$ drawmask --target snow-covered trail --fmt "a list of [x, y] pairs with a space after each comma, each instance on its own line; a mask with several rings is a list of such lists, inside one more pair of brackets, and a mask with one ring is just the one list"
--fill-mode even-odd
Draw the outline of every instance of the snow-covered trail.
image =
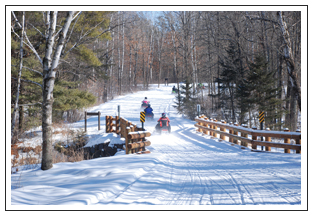
[[[123, 193], [125, 195], [119, 195], [117, 200], [109, 201], [109, 203], [124, 204], [121, 200], [129, 200], [132, 194], [134, 200], [138, 196], [137, 191], [141, 191], [146, 188], [141, 199], [134, 202], [139, 203], [164, 204], [175, 205], [186, 205], [201, 204], [205, 205], [214, 204], [235, 204], [300, 204], [300, 187], [295, 186], [300, 180], [300, 172], [297, 168], [296, 160], [280, 157], [284, 155], [277, 156], [283, 161], [279, 162], [272, 158], [266, 158], [269, 160], [263, 160], [263, 155], [258, 157], [257, 153], [246, 151], [221, 143], [195, 135], [189, 128], [172, 134], [159, 137], [151, 137], [152, 145], [152, 154], [156, 155], [158, 161], [141, 176], [130, 184]], [[293, 169], [295, 171], [290, 176], [288, 172]], [[217, 145], [226, 145], [226, 148], [220, 147]], [[291, 167], [292, 162], [296, 164]]]
[[[47, 171], [35, 170], [25, 171], [20, 179], [22, 188], [12, 189], [11, 204], [59, 205], [86, 204], [101, 205], [105, 204], [114, 205], [136, 204], [149, 205], [234, 205], [284, 205], [296, 205], [301, 205], [301, 155], [297, 154], [269, 153], [252, 152], [248, 149], [242, 149], [237, 146], [232, 146], [228, 143], [208, 136], [203, 136], [195, 131], [194, 122], [183, 118], [172, 106], [174, 102], [174, 97], [171, 93], [171, 86], [167, 87], [155, 88], [147, 92], [141, 92], [117, 98], [109, 102], [90, 109], [90, 111], [101, 111], [103, 123], [105, 119], [104, 115], [117, 115], [117, 105], [121, 105], [121, 116], [139, 125], [140, 102], [146, 95], [150, 101], [155, 112], [155, 122], [146, 122], [145, 127], [148, 131], [153, 131], [160, 114], [165, 111], [170, 117], [172, 129], [171, 134], [153, 135], [147, 139], [153, 144], [147, 148], [152, 153], [140, 155], [135, 154], [125, 155], [123, 151], [112, 157], [95, 159], [76, 163], [63, 163], [55, 164], [53, 168]], [[88, 134], [97, 134], [97, 117], [91, 117], [88, 121]], [[75, 127], [83, 127], [83, 121], [74, 124]], [[12, 174], [12, 183], [20, 177]]]
[[[173, 119], [171, 124], [177, 128], [171, 134], [159, 135], [154, 135], [148, 139], [153, 143], [149, 148], [152, 152], [155, 161], [145, 167], [141, 167], [144, 171], [131, 182], [128, 185], [121, 193], [108, 200], [102, 200], [97, 204], [153, 204], [176, 205], [242, 205], [249, 204], [253, 205], [262, 204], [301, 204], [300, 187], [297, 182], [300, 182], [300, 162], [297, 157], [293, 158], [283, 154], [274, 155], [274, 154], [257, 153], [235, 147], [228, 144], [218, 142], [212, 139], [208, 139], [195, 133], [189, 122], [185, 122], [189, 124], [175, 123]], [[143, 166], [136, 164], [139, 167]]]

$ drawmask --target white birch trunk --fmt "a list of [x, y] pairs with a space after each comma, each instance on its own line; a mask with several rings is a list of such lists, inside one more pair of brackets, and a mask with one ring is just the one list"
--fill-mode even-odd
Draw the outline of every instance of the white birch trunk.
[[114, 61], [115, 45], [115, 35], [113, 30], [112, 33], [112, 64], [110, 68], [110, 93], [113, 98], [113, 78], [112, 80], [113, 74], [113, 70], [114, 66], [112, 66], [116, 63]]
[[118, 60], [118, 95], [121, 95], [121, 78], [120, 73], [121, 65], [120, 50], [120, 31], [119, 20], [120, 18], [118, 13], [118, 27], [117, 31], [118, 29], [117, 34], [117, 44]]
[[132, 45], [130, 45], [130, 52], [129, 56], [130, 54], [129, 67], [129, 90], [131, 90], [131, 71], [132, 57]]
[[[178, 85], [178, 81], [177, 66], [177, 50], [175, 42], [175, 31], [173, 31], [172, 37], [171, 37], [174, 49], [174, 53], [173, 60], [174, 60], [173, 62], [174, 68], [174, 72], [176, 77], [176, 81]], [[178, 88], [179, 91], [179, 85], [177, 86]]]
[[[151, 40], [151, 49], [152, 47], [151, 51], [151, 55], [150, 70], [150, 81], [152, 81], [152, 75], [153, 61], [153, 56], [154, 58], [153, 54], [154, 48], [154, 44], [153, 46], [154, 41], [153, 32], [155, 31], [152, 31]], [[148, 83], [150, 83], [149, 81]]]
[[149, 74], [148, 76], [148, 71], [150, 71], [151, 63], [150, 64], [151, 54], [150, 54], [152, 51], [151, 52], [152, 48], [152, 42], [151, 42], [152, 40], [153, 30], [152, 30], [150, 42], [149, 47], [148, 56], [147, 65], [146, 80], [146, 88], [148, 88], [148, 80]]
[[57, 18], [57, 11], [51, 12], [49, 30], [48, 37], [46, 45], [46, 49], [45, 56], [43, 62], [43, 91], [42, 114], [42, 141], [43, 139], [42, 148], [42, 162], [41, 169], [45, 170], [49, 169], [53, 167], [52, 160], [52, 151], [53, 147], [52, 138], [52, 115], [53, 93], [54, 85], [56, 70], [64, 44], [65, 39], [70, 25], [72, 21], [73, 13], [75, 12], [68, 12], [68, 14], [61, 32], [59, 35], [58, 43], [56, 47], [54, 52], [53, 59], [51, 58], [52, 54], [55, 37], [55, 30]]
[[[124, 22], [125, 24], [124, 19], [124, 13], [123, 11], [122, 22], [122, 57], [121, 72], [121, 77], [120, 86], [122, 83], [122, 78], [124, 70], [124, 60], [125, 52], [124, 33], [125, 35], [124, 30]], [[121, 88], [120, 91], [121, 93]]]
[[20, 41], [20, 60], [18, 76], [17, 81], [17, 88], [16, 97], [14, 105], [13, 115], [12, 120], [11, 137], [11, 144], [13, 144], [13, 140], [15, 128], [16, 121], [17, 115], [18, 106], [19, 100], [19, 94], [21, 81], [21, 77], [23, 64], [23, 43], [24, 35], [25, 17], [25, 13], [23, 10], [22, 17], [22, 31]]

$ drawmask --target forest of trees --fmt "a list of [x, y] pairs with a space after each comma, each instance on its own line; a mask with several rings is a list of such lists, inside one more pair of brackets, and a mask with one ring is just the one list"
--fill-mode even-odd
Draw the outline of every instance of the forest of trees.
[[[148, 89], [150, 84], [164, 84], [165, 78], [179, 88], [177, 99], [176, 108], [187, 117], [193, 119], [196, 114], [196, 104], [201, 104], [202, 113], [209, 117], [253, 126], [258, 124], [258, 111], [265, 111], [265, 126], [275, 130], [280, 130], [287, 127], [292, 131], [296, 130], [301, 110], [301, 11], [171, 11], [157, 12], [157, 16], [152, 17], [150, 12], [137, 11], [102, 12], [28, 11], [13, 11], [11, 17], [11, 83], [12, 142], [24, 131], [35, 126], [42, 126], [49, 147], [52, 122], [66, 121], [73, 122], [81, 119], [84, 108], [99, 103], [104, 103], [118, 95], [130, 93], [135, 91]], [[204, 83], [205, 91], [196, 87], [197, 83]], [[48, 151], [43, 144], [43, 151]]]

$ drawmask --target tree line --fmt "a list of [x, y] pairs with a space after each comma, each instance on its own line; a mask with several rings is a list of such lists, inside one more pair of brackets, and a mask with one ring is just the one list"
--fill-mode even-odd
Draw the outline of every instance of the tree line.
[[298, 118], [301, 108], [301, 11], [170, 11], [158, 12], [155, 18], [149, 12], [123, 11], [114, 12], [78, 11], [74, 12], [56, 11], [13, 11], [11, 17], [11, 64], [12, 144], [24, 130], [41, 125], [43, 130], [43, 169], [49, 169], [52, 165], [48, 156], [52, 147], [52, 122], [65, 121], [77, 121], [82, 117], [81, 110], [94, 104], [106, 102], [116, 96], [149, 88], [150, 84], [163, 84], [166, 78], [178, 88], [175, 108], [193, 120], [196, 114], [196, 104], [200, 104], [202, 112], [209, 117], [247, 124], [253, 126], [258, 124], [258, 111], [265, 111], [265, 126], [278, 131], [287, 126], [292, 131], [296, 130]]

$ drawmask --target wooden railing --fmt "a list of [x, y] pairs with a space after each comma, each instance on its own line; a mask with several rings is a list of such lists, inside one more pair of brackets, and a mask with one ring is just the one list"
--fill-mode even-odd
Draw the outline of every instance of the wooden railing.
[[[228, 124], [224, 121], [218, 122], [217, 120], [209, 119], [204, 115], [195, 118], [196, 123], [195, 126], [199, 129], [196, 131], [209, 135], [216, 137], [219, 133], [219, 138], [225, 141], [228, 136], [228, 141], [235, 144], [239, 144], [243, 146], [248, 147], [250, 144], [252, 148], [256, 150], [258, 145], [261, 146], [265, 146], [265, 151], [271, 151], [271, 147], [279, 148], [283, 148], [285, 153], [290, 153], [291, 148], [297, 152], [295, 153], [301, 153], [301, 131], [291, 132], [287, 129], [283, 131], [270, 131], [269, 129], [263, 130], [259, 130], [255, 127], [250, 129], [245, 125], [232, 124]], [[275, 138], [284, 139], [284, 143], [280, 143], [272, 142], [270, 138]], [[258, 140], [259, 137], [264, 137], [265, 141]], [[290, 144], [291, 139], [295, 140], [295, 144]]]
[[112, 132], [119, 134], [120, 134], [121, 130], [120, 132], [120, 121], [118, 116], [112, 117], [114, 116], [106, 116], [106, 133], [114, 133]]
[[138, 127], [131, 122], [121, 117], [119, 118], [118, 116], [114, 117], [110, 116], [106, 116], [106, 133], [116, 133], [120, 135], [121, 137], [125, 138], [125, 146], [126, 154], [136, 153], [140, 152], [141, 153], [149, 153], [151, 152], [145, 150], [145, 146], [147, 146], [151, 145], [151, 142], [145, 139], [147, 138], [144, 137], [148, 137], [152, 134], [151, 133], [143, 129]]

